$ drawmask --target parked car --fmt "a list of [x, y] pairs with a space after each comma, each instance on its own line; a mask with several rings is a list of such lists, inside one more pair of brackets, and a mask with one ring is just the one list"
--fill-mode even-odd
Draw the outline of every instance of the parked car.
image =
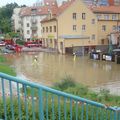
[[0, 41], [0, 46], [5, 46], [6, 44], [6, 42], [2, 41]]
[[112, 51], [114, 55], [116, 55], [120, 56], [120, 49], [118, 48], [119, 49], [115, 49]]
[[5, 48], [9, 50], [15, 50], [15, 46], [13, 45], [6, 45], [6, 47]]
[[2, 51], [0, 52], [5, 53], [14, 53], [14, 51], [13, 50], [9, 50], [9, 49], [4, 48], [0, 50]]
[[26, 42], [24, 46], [26, 47], [30, 47], [28, 48], [33, 47], [39, 47], [43, 45], [41, 43], [33, 42]]
[[22, 48], [22, 47], [16, 44], [12, 45], [6, 45], [6, 47], [5, 48], [9, 50], [14, 50], [12, 51], [20, 52]]

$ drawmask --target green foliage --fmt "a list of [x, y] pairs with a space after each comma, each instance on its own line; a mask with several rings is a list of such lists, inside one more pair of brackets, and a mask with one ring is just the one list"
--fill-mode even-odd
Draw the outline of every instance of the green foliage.
[[[38, 94], [38, 89], [29, 87], [26, 88], [27, 94], [28, 97], [32, 95], [32, 91], [34, 91], [34, 94], [33, 92], [34, 96], [36, 96], [37, 98]], [[22, 94], [24, 94], [25, 90], [24, 86], [23, 86], [20, 91], [21, 91]]]
[[2, 55], [0, 55], [0, 63], [2, 63], [6, 62], [6, 60], [4, 56]]
[[16, 74], [15, 70], [7, 65], [3, 64], [0, 64], [0, 72], [1, 72], [14, 76], [16, 76]]
[[54, 88], [58, 89], [63, 91], [64, 90], [68, 89], [70, 87], [74, 87], [75, 85], [74, 81], [72, 80], [74, 79], [69, 76], [65, 76], [60, 83], [56, 83], [54, 84]]
[[104, 101], [102, 100], [106, 101], [109, 101], [110, 95], [110, 91], [106, 89], [101, 89], [97, 97], [98, 97], [99, 101]]
[[77, 85], [74, 87], [70, 87], [64, 91], [70, 93], [71, 93], [71, 94], [83, 97], [87, 95], [88, 93], [88, 88], [86, 86], [82, 85]]
[[[19, 108], [18, 110], [19, 106], [18, 101], [16, 98], [13, 100], [13, 107], [15, 120], [19, 120]], [[6, 102], [7, 114], [7, 119], [10, 120], [11, 120], [12, 116], [11, 103], [10, 98], [8, 98]], [[26, 120], [26, 109], [25, 104], [23, 99], [20, 100], [21, 108], [20, 106], [21, 110], [21, 114], [22, 120]], [[29, 120], [32, 120], [32, 106], [30, 101], [27, 101], [28, 105], [27, 103], [28, 111]], [[0, 100], [0, 108], [1, 106], [0, 114], [0, 118], [4, 119], [4, 109], [3, 102], [4, 101]], [[38, 112], [37, 111], [38, 109], [36, 108], [35, 110], [37, 120], [38, 118]]]
[[86, 86], [81, 84], [75, 83], [73, 79], [69, 76], [66, 77], [65, 75], [65, 78], [59, 83], [54, 84], [53, 88], [72, 94], [78, 96], [88, 99], [99, 102], [109, 105], [114, 106], [112, 105], [116, 105], [120, 106], [120, 96], [115, 95], [111, 95], [109, 90], [103, 89], [99, 90], [101, 91], [99, 92], [98, 93], [93, 91], [87, 88], [89, 87]]
[[7, 62], [7, 61], [4, 56], [0, 55], [0, 72], [1, 72], [14, 76], [16, 76], [16, 74], [15, 70], [5, 63]]
[[18, 38], [19, 37], [19, 33], [14, 32], [10, 32], [7, 34], [9, 34], [11, 38]]
[[12, 31], [11, 27], [12, 29], [11, 24], [11, 18], [13, 13], [13, 9], [17, 7], [18, 7], [17, 3], [10, 3], [12, 4], [7, 4], [7, 5], [2, 7], [1, 9], [0, 7], [0, 30], [4, 33], [11, 32]]
[[[56, 98], [54, 95], [54, 102], [51, 101], [52, 97], [53, 96], [49, 95], [48, 103], [46, 103], [46, 98], [44, 97], [43, 105], [44, 111], [44, 119], [46, 120], [47, 118], [47, 112], [48, 110], [48, 119], [51, 120], [53, 119], [53, 110], [54, 112], [54, 120], [58, 120], [60, 118], [60, 120], [64, 120], [64, 115], [65, 117], [64, 110], [66, 105], [66, 120], [70, 120], [70, 101], [65, 104], [64, 103], [62, 98], [61, 97], [60, 104], [58, 104], [58, 100], [56, 95]], [[75, 102], [75, 105], [72, 100], [72, 120], [75, 120], [76, 118], [76, 105], [78, 109], [77, 112], [78, 116], [78, 120], [80, 120], [83, 113], [83, 120], [85, 120], [87, 119], [86, 112], [87, 109], [91, 111], [89, 112], [88, 113], [88, 119], [91, 120], [91, 118], [96, 119], [96, 116], [98, 115], [102, 120], [106, 120], [106, 109], [102, 108], [100, 108], [98, 109], [97, 107], [88, 105], [83, 103], [81, 104]], [[19, 106], [17, 98], [14, 98], [13, 103], [13, 107], [15, 120], [19, 120]], [[26, 108], [24, 99], [20, 99], [21, 118], [22, 120], [26, 120]], [[29, 120], [33, 120], [33, 110], [32, 101], [27, 99], [28, 117]], [[11, 102], [9, 97], [6, 102], [7, 114], [7, 116], [8, 120], [11, 120], [12, 117]], [[38, 120], [39, 118], [39, 102], [40, 101], [36, 100], [34, 102], [34, 107], [35, 119]], [[3, 102], [4, 101], [0, 100], [0, 118], [4, 119], [4, 109]], [[111, 113], [108, 111], [107, 110], [107, 114], [109, 117]], [[97, 110], [98, 111], [100, 112], [97, 115]], [[59, 109], [60, 111], [60, 116], [59, 115]], [[47, 111], [46, 112], [46, 108], [48, 108]], [[45, 106], [49, 105], [48, 106], [48, 107]], [[60, 109], [59, 108], [60, 106]], [[101, 116], [102, 114], [102, 117]]]
[[25, 41], [20, 40], [16, 40], [16, 44], [23, 45], [25, 44]]

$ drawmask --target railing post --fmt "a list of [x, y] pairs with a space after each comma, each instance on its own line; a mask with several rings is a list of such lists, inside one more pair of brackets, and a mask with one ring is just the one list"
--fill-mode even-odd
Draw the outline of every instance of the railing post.
[[120, 120], [120, 106], [117, 111], [118, 115], [118, 120]]
[[116, 110], [114, 112], [114, 120], [120, 120], [120, 108], [119, 107], [115, 107]]
[[43, 94], [42, 93], [43, 91], [40, 87], [39, 92], [39, 110], [40, 114], [39, 112], [39, 118], [40, 120], [44, 120], [43, 105]]
[[4, 114], [5, 120], [7, 120], [7, 109], [6, 100], [5, 93], [4, 80], [5, 79], [1, 78], [2, 86], [2, 94], [3, 102], [4, 110]]

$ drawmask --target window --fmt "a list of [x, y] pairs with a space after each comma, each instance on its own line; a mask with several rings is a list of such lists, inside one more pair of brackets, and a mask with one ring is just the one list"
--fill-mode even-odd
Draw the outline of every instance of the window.
[[112, 30], [115, 31], [117, 30], [117, 26], [115, 25], [114, 24]]
[[52, 32], [52, 26], [50, 26], [50, 32]]
[[86, 18], [86, 14], [84, 13], [82, 13], [82, 19], [85, 20]]
[[112, 15], [112, 20], [117, 20], [117, 16], [116, 15]]
[[85, 31], [86, 29], [86, 25], [82, 25], [82, 31]]
[[48, 27], [46, 27], [46, 32], [48, 32]]
[[118, 26], [118, 31], [120, 31], [120, 26]]
[[97, 14], [97, 19], [99, 20], [101, 17], [101, 15]]
[[27, 30], [27, 34], [30, 34], [30, 32], [31, 31]]
[[95, 24], [95, 19], [92, 19], [92, 24]]
[[109, 15], [104, 15], [104, 19], [107, 20], [109, 20]]
[[54, 32], [56, 32], [56, 26], [54, 26]]
[[45, 28], [43, 26], [43, 34], [45, 32]]
[[29, 23], [27, 23], [27, 27], [29, 27]]
[[73, 13], [73, 19], [76, 19], [76, 13]]
[[73, 31], [76, 31], [76, 25], [73, 25]]
[[103, 25], [102, 27], [102, 31], [106, 31], [106, 25]]
[[105, 40], [103, 39], [101, 39], [101, 44], [104, 44]]
[[93, 34], [91, 39], [94, 40], [95, 40], [95, 34]]
[[52, 43], [52, 39], [50, 39], [50, 43]]
[[37, 10], [36, 8], [32, 8], [31, 10], [32, 14], [36, 14]]

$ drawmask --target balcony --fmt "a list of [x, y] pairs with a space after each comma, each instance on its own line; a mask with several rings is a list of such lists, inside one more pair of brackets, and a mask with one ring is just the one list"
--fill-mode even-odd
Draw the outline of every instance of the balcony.
[[31, 24], [37, 24], [37, 19], [31, 19]]
[[0, 119], [9, 120], [15, 120], [19, 119], [20, 120], [25, 119], [23, 120], [28, 120], [32, 119], [33, 120], [61, 120], [61, 119], [68, 120], [99, 120], [120, 120], [120, 108], [118, 107], [113, 107], [109, 106], [96, 102], [92, 101], [76, 96], [69, 94], [56, 90], [50, 88], [42, 85], [31, 82], [15, 77], [2, 73], [0, 73], [0, 101]]
[[32, 25], [31, 28], [31, 30], [37, 30], [39, 28], [35, 25]]

